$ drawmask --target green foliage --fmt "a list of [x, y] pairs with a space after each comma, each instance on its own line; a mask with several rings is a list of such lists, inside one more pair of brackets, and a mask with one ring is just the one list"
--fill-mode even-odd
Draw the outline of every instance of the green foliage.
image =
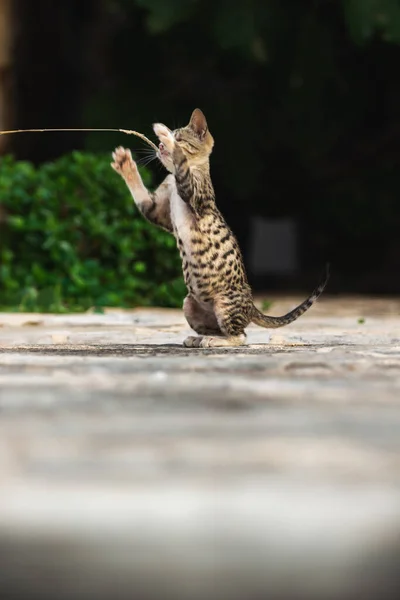
[[400, 4], [398, 0], [342, 0], [346, 21], [350, 34], [355, 43], [359, 45], [364, 44], [378, 32], [386, 42], [400, 43]]
[[[0, 307], [12, 310], [66, 312], [105, 307], [131, 307], [140, 305], [179, 306], [184, 294], [184, 285], [180, 275], [180, 262], [173, 237], [149, 224], [138, 212], [124, 183], [110, 167], [110, 156], [75, 152], [38, 168], [27, 162], [18, 162], [10, 157], [3, 157], [0, 163]], [[141, 170], [145, 184], [150, 184], [148, 171]]]
[[265, 299], [263, 299], [261, 303], [261, 309], [263, 312], [268, 311], [271, 307], [273, 303], [272, 302], [272, 301]]
[[[257, 60], [257, 54], [254, 50], [254, 43], [264, 37], [267, 23], [281, 35], [291, 17], [295, 18], [302, 12], [313, 12], [329, 4], [328, 0], [311, 0], [301, 3], [297, 0], [267, 0], [252, 0], [246, 3], [229, 0], [214, 0], [210, 3], [198, 0], [118, 0], [123, 5], [136, 5], [147, 10], [147, 25], [150, 33], [156, 34], [165, 32], [182, 22], [199, 21], [202, 14], [207, 14], [209, 27], [223, 48], [237, 48], [246, 52], [246, 48], [252, 50], [253, 58]], [[336, 5], [342, 5], [342, 10], [348, 31], [354, 42], [359, 45], [365, 44], [376, 34], [380, 34], [385, 42], [400, 43], [400, 4], [398, 0], [342, 0]], [[266, 43], [271, 41], [274, 32], [270, 31]]]
[[154, 34], [164, 32], [177, 23], [184, 21], [192, 15], [194, 7], [198, 0], [170, 0], [167, 2], [164, 0], [136, 0], [136, 4], [141, 7], [148, 9], [149, 12], [147, 22], [148, 27], [150, 32]]

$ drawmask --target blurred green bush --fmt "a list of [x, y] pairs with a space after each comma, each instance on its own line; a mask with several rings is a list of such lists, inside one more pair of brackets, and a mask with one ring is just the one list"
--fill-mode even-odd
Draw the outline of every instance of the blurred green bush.
[[[173, 237], [145, 221], [138, 211], [124, 183], [110, 168], [110, 156], [75, 152], [36, 168], [29, 162], [16, 161], [10, 156], [0, 158], [0, 309], [5, 310], [65, 312], [86, 310], [92, 308], [102, 311], [102, 307], [167, 306], [180, 306], [185, 292], [179, 257]], [[145, 184], [149, 186], [151, 177], [148, 171], [140, 169]]]

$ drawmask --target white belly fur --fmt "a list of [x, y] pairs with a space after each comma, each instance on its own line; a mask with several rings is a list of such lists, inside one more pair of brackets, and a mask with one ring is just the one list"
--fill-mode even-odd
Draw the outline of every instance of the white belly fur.
[[170, 199], [171, 219], [172, 223], [176, 229], [177, 233], [183, 244], [187, 256], [190, 255], [191, 244], [190, 237], [190, 227], [193, 216], [188, 206], [179, 196], [175, 185], [172, 186]]

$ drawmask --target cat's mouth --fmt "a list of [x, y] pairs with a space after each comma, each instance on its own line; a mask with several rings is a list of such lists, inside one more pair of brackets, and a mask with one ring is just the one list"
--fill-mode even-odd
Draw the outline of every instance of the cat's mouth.
[[173, 171], [173, 165], [171, 153], [168, 151], [163, 143], [160, 143], [158, 147], [158, 151], [157, 155], [160, 161], [168, 171], [172, 173]]
[[171, 155], [165, 147], [163, 143], [160, 143], [159, 146], [159, 152], [161, 157], [163, 157], [167, 158]]

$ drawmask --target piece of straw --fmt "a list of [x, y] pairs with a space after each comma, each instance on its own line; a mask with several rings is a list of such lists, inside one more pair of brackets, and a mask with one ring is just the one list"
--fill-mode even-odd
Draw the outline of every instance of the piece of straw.
[[156, 151], [158, 151], [157, 146], [143, 134], [132, 130], [112, 128], [100, 129], [87, 128], [69, 129], [64, 128], [58, 129], [47, 129], [18, 129], [14, 130], [0, 131], [0, 135], [6, 135], [19, 133], [32, 132], [84, 132], [94, 132], [96, 131], [101, 132], [120, 132], [125, 134], [132, 135], [139, 137], [149, 145]]

